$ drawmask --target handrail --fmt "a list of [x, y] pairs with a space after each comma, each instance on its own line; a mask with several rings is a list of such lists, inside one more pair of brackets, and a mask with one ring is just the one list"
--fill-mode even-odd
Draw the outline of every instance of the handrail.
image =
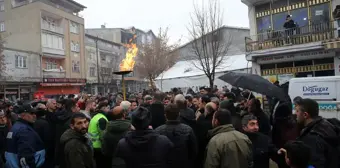
[[288, 45], [301, 44], [312, 42], [327, 40], [334, 38], [335, 31], [338, 29], [333, 25], [336, 25], [334, 21], [329, 22], [317, 23], [309, 25], [287, 29], [279, 30], [267, 30], [267, 32], [257, 34], [253, 36], [247, 37], [245, 39], [246, 47], [246, 51], [249, 52], [253, 51], [279, 47]]

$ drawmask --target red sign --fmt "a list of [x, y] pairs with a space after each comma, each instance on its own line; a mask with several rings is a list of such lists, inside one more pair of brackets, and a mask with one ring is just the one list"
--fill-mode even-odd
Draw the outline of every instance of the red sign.
[[83, 86], [87, 84], [84, 83], [40, 83], [41, 86]]
[[86, 83], [86, 79], [72, 78], [44, 78], [43, 81], [43, 83]]

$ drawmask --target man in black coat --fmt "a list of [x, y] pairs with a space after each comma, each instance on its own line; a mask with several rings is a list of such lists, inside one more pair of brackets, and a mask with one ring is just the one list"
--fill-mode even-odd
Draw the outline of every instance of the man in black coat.
[[196, 157], [198, 151], [196, 138], [192, 128], [185, 124], [180, 123], [179, 119], [179, 115], [180, 109], [174, 104], [169, 104], [165, 109], [165, 115], [167, 120], [165, 125], [158, 127], [155, 131], [162, 135], [166, 136], [173, 142], [174, 146], [173, 150], [171, 152], [171, 158], [174, 159], [170, 161], [170, 167], [177, 168], [189, 168], [193, 167]]
[[338, 134], [337, 134], [335, 126], [326, 120], [319, 116], [319, 107], [318, 103], [314, 100], [310, 99], [303, 99], [297, 102], [296, 101], [295, 111], [296, 109], [297, 123], [304, 127], [301, 132], [297, 140], [301, 141], [310, 147], [311, 151], [311, 165], [317, 168], [330, 168], [339, 167], [339, 154], [338, 150], [339, 146]]
[[155, 129], [161, 125], [165, 124], [166, 119], [165, 121], [164, 110], [164, 104], [162, 102], [162, 93], [160, 92], [156, 92], [153, 97], [153, 102], [148, 108], [150, 112], [152, 117], [151, 124], [152, 128]]
[[121, 139], [118, 144], [116, 150], [116, 157], [122, 158], [126, 164], [126, 168], [167, 168], [171, 159], [170, 152], [173, 147], [173, 144], [166, 136], [160, 135], [153, 130], [148, 128], [151, 122], [151, 113], [144, 107], [138, 107], [132, 115], [132, 124], [136, 130], [128, 132], [125, 138]]
[[277, 153], [278, 149], [272, 144], [271, 139], [267, 136], [259, 132], [259, 126], [258, 121], [256, 116], [249, 114], [251, 115], [245, 115], [242, 119], [242, 126], [243, 128], [242, 132], [248, 136], [252, 143], [253, 149], [253, 158], [254, 164], [253, 168], [269, 168], [269, 160], [270, 158], [275, 161], [279, 160], [278, 159], [278, 155]]

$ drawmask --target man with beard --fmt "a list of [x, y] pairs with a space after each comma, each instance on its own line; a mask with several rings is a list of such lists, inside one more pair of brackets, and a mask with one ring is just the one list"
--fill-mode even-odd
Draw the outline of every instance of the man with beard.
[[60, 151], [64, 151], [64, 159], [62, 163], [61, 161], [60, 168], [94, 168], [95, 166], [93, 160], [93, 152], [92, 147], [91, 147], [89, 138], [86, 135], [89, 123], [86, 117], [83, 113], [74, 113], [71, 118], [71, 122], [70, 127], [61, 137], [60, 142], [64, 148]]
[[297, 123], [303, 127], [303, 128], [297, 140], [301, 141], [310, 147], [311, 151], [311, 165], [317, 168], [331, 168], [338, 167], [338, 160], [339, 154], [337, 145], [339, 141], [338, 138], [339, 137], [335, 130], [335, 126], [326, 120], [319, 116], [319, 107], [318, 103], [314, 100], [310, 99], [303, 99], [296, 102], [295, 110], [297, 117]]
[[90, 116], [94, 114], [96, 106], [96, 104], [94, 100], [90, 100], [90, 99], [86, 101], [86, 105], [85, 110], [81, 110], [82, 113], [86, 115], [85, 116], [89, 119], [87, 120], [91, 120], [92, 117]]
[[36, 167], [40, 167], [44, 164], [45, 160], [45, 151], [43, 142], [37, 133], [33, 128], [33, 125], [36, 120], [36, 115], [34, 110], [31, 105], [27, 104], [22, 106], [18, 108], [19, 118], [8, 133], [6, 139], [7, 137], [7, 149], [5, 153], [6, 161], [6, 167], [16, 168], [23, 167], [30, 167], [34, 168]]

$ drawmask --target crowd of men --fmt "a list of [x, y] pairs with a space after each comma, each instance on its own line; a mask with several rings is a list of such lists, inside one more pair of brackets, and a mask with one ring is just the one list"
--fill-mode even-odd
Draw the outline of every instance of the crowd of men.
[[108, 97], [83, 95], [78, 98], [71, 97], [59, 100], [49, 99], [45, 102], [35, 102], [28, 104], [20, 104], [16, 106], [3, 101], [0, 111], [0, 149], [1, 153], [0, 166], [8, 168], [96, 168], [223, 168], [269, 168], [271, 159], [281, 168], [332, 168], [339, 167], [339, 123], [337, 119], [325, 119], [319, 116], [318, 103], [313, 100], [298, 98], [294, 99], [296, 114], [292, 115], [292, 104], [288, 102], [277, 102], [271, 114], [266, 114], [261, 107], [261, 102], [248, 91], [232, 90], [212, 90], [205, 88], [201, 88], [201, 92], [184, 95], [177, 89], [167, 93], [155, 92], [149, 95], [143, 94], [133, 94], [125, 101], [118, 95], [109, 95]]

